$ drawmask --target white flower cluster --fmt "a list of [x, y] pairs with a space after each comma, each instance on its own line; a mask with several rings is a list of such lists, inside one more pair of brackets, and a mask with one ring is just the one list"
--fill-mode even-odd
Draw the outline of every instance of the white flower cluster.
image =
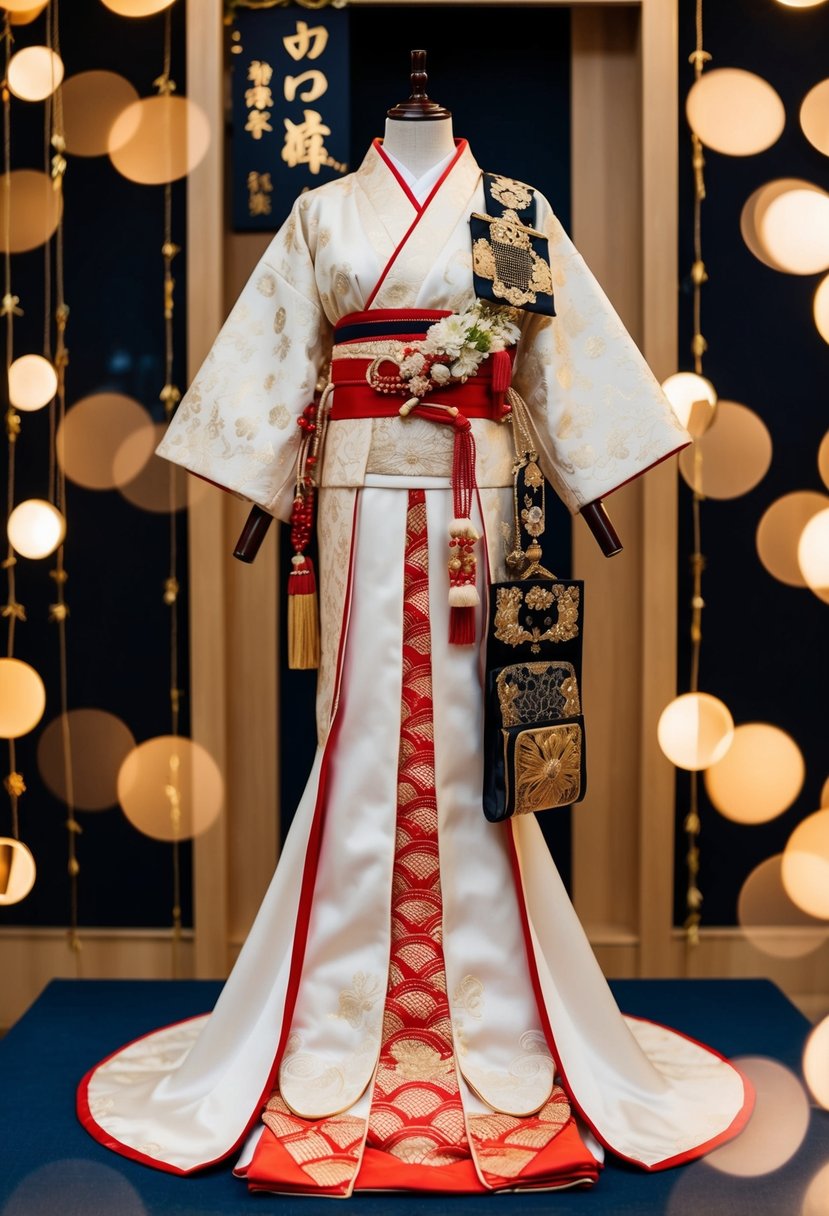
[[491, 305], [486, 301], [476, 300], [472, 306], [462, 313], [449, 315], [432, 325], [427, 331], [423, 342], [415, 347], [407, 347], [399, 365], [401, 378], [414, 396], [421, 398], [434, 388], [456, 381], [462, 381], [473, 374], [488, 355], [514, 345], [520, 336], [520, 329], [512, 320], [513, 310]]

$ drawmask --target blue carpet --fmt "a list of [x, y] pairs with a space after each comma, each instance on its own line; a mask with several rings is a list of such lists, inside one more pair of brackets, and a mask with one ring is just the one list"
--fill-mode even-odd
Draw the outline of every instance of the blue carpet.
[[[251, 1196], [226, 1166], [192, 1179], [158, 1173], [100, 1148], [75, 1122], [74, 1091], [79, 1076], [110, 1051], [154, 1027], [210, 1009], [221, 985], [204, 981], [71, 981], [55, 980], [0, 1044], [0, 1216], [240, 1216], [272, 1210], [278, 1216], [331, 1216], [331, 1200], [305, 1197]], [[803, 1197], [816, 1171], [829, 1164], [829, 1113], [813, 1109], [808, 1136], [796, 1156], [783, 1168], [757, 1179], [732, 1179], [701, 1163], [651, 1175], [609, 1163], [593, 1191], [471, 1197], [359, 1195], [349, 1201], [348, 1213], [405, 1216], [480, 1213], [482, 1209], [525, 1216], [611, 1213], [615, 1216], [709, 1216], [802, 1216]], [[667, 1023], [731, 1056], [759, 1055], [773, 1057], [798, 1073], [808, 1023], [774, 985], [764, 980], [614, 981], [613, 990], [624, 1011]]]

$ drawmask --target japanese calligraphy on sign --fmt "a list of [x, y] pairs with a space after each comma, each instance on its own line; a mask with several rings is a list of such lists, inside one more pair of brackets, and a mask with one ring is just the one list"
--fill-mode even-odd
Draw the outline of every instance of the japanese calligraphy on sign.
[[297, 195], [349, 170], [349, 60], [347, 11], [329, 8], [312, 12], [291, 7], [260, 10], [235, 9], [233, 37], [233, 223], [235, 230], [274, 230], [284, 221]]

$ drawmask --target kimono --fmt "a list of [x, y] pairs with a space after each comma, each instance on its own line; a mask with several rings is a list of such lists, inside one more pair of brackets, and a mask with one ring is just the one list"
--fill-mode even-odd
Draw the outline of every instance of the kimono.
[[[751, 1090], [736, 1068], [715, 1051], [661, 1025], [620, 1014], [531, 814], [490, 825], [482, 815], [482, 681], [480, 647], [448, 644], [447, 525], [452, 515], [452, 430], [417, 414], [343, 417], [332, 411], [319, 475], [318, 530], [322, 649], [318, 682], [316, 759], [274, 877], [248, 938], [212, 1014], [151, 1032], [94, 1067], [79, 1087], [78, 1114], [91, 1134], [111, 1149], [162, 1170], [188, 1175], [236, 1154], [235, 1171], [252, 1189], [347, 1196], [356, 1188], [480, 1191], [588, 1185], [596, 1180], [605, 1151], [649, 1171], [692, 1160], [736, 1134], [750, 1115]], [[447, 161], [417, 183], [374, 142], [357, 172], [301, 196], [252, 275], [170, 425], [159, 453], [287, 521], [292, 507], [300, 418], [334, 349], [354, 357], [399, 352], [394, 334], [345, 350], [335, 327], [345, 319], [460, 313], [474, 301], [469, 218], [484, 207], [482, 174], [464, 140]], [[574, 513], [679, 450], [688, 440], [642, 356], [549, 206], [539, 194], [536, 224], [549, 243], [556, 317], [524, 311], [511, 377], [533, 420], [544, 473]], [[511, 526], [513, 449], [509, 428], [487, 416], [470, 420], [477, 452], [471, 517], [480, 535], [477, 577], [483, 605], [487, 580], [502, 580]], [[485, 608], [476, 608], [477, 639], [483, 636]]]

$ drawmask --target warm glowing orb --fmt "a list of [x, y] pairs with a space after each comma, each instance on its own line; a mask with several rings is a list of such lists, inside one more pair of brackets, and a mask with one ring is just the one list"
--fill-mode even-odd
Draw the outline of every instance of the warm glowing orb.
[[90, 157], [105, 154], [114, 146], [111, 142], [111, 129], [116, 120], [125, 109], [139, 99], [137, 91], [125, 77], [111, 71], [93, 70], [75, 74], [65, 81], [62, 91], [65, 136], [67, 151], [75, 155]]
[[801, 535], [811, 518], [829, 507], [829, 496], [813, 491], [797, 491], [785, 495], [773, 502], [760, 519], [756, 534], [756, 545], [759, 558], [766, 569], [773, 577], [789, 585], [803, 587], [807, 585], [798, 562], [798, 548]]
[[713, 422], [717, 400], [717, 395], [713, 385], [705, 377], [689, 372], [680, 372], [672, 375], [663, 382], [662, 387], [668, 398], [674, 413], [685, 428], [695, 437], [703, 434]]
[[737, 915], [739, 925], [749, 942], [765, 954], [782, 958], [795, 958], [808, 954], [822, 946], [829, 937], [829, 926], [826, 922], [808, 915], [789, 898], [782, 881], [782, 854], [778, 853], [760, 863], [746, 878], [739, 893]]
[[819, 195], [824, 193], [820, 188], [808, 180], [793, 178], [782, 178], [772, 180], [757, 188], [749, 197], [743, 207], [740, 220], [741, 233], [746, 244], [753, 255], [770, 268], [780, 271], [785, 271], [785, 267], [774, 260], [764, 242], [763, 233], [766, 213], [773, 202], [784, 195], [793, 191], [811, 191]]
[[731, 714], [723, 702], [708, 693], [687, 693], [676, 698], [664, 709], [660, 717], [657, 730], [659, 744], [664, 754], [677, 767], [693, 771], [707, 768], [722, 758], [727, 752], [734, 736], [734, 724]]
[[22, 901], [29, 893], [34, 885], [36, 874], [35, 862], [32, 853], [24, 843], [11, 837], [0, 837], [0, 905], [11, 905]]
[[120, 767], [127, 755], [135, 746], [135, 740], [130, 730], [120, 718], [99, 708], [72, 709], [52, 720], [39, 737], [37, 753], [38, 767], [46, 785], [62, 802], [68, 799], [66, 755], [67, 751], [71, 764], [72, 799], [76, 808], [85, 811], [99, 811], [114, 806], [117, 801], [117, 778]]
[[804, 1075], [808, 1086], [817, 1103], [825, 1109], [829, 1110], [829, 1017], [825, 1017], [814, 1029], [809, 1036], [804, 1052], [803, 1063]]
[[800, 570], [807, 585], [818, 597], [829, 604], [829, 507], [813, 516], [805, 526], [798, 542], [797, 556]]
[[789, 896], [796, 905], [812, 916], [829, 920], [829, 810], [825, 809], [816, 812], [804, 819], [793, 831], [784, 849], [782, 868], [783, 883]]
[[768, 723], [755, 722], [741, 725], [735, 729], [732, 743], [724, 757], [706, 771], [704, 781], [709, 798], [720, 813], [736, 822], [753, 824], [766, 822], [785, 811], [799, 795], [805, 776], [805, 764], [799, 747], [787, 733]]
[[8, 84], [10, 92], [22, 100], [35, 102], [44, 100], [52, 94], [60, 85], [64, 75], [64, 66], [61, 57], [46, 46], [30, 46], [16, 52], [10, 60], [8, 70]]
[[813, 189], [798, 188], [786, 192], [771, 201], [765, 210], [760, 227], [760, 240], [772, 261], [786, 273], [808, 275], [822, 271], [829, 267], [829, 194]]
[[42, 559], [55, 552], [65, 538], [66, 530], [66, 523], [62, 514], [48, 501], [40, 499], [28, 499], [19, 504], [10, 514], [7, 527], [8, 539], [17, 553], [29, 559]]
[[153, 15], [171, 6], [174, 0], [102, 0], [106, 7], [117, 14], [126, 17], [135, 18]]
[[123, 176], [142, 184], [160, 184], [177, 180], [193, 170], [206, 154], [210, 140], [209, 123], [203, 110], [188, 98], [175, 96], [158, 96], [134, 102], [118, 116], [111, 128], [109, 154], [114, 166]]
[[753, 73], [741, 69], [723, 68], [705, 71], [690, 89], [686, 102], [686, 115], [691, 128], [707, 146], [719, 152], [735, 156], [747, 156], [761, 152], [777, 141], [785, 126], [785, 110], [779, 95], [769, 83]]
[[224, 782], [215, 760], [203, 747], [187, 738], [172, 736], [159, 736], [146, 741], [132, 750], [121, 764], [117, 780], [118, 799], [128, 819], [140, 831], [157, 839], [172, 841], [194, 837], [208, 830], [221, 812], [224, 794]]
[[18, 357], [11, 363], [8, 373], [9, 393], [10, 401], [16, 408], [25, 412], [32, 412], [44, 407], [54, 399], [58, 386], [57, 374], [52, 363], [43, 356], [31, 354]]
[[46, 703], [45, 687], [40, 676], [29, 664], [13, 658], [1, 658], [0, 663], [0, 737], [8, 739], [19, 737], [33, 730], [42, 717]]
[[720, 399], [717, 405], [716, 415], [709, 429], [692, 444], [681, 452], [679, 458], [680, 472], [689, 486], [699, 489], [707, 498], [728, 499], [747, 493], [761, 481], [770, 467], [772, 456], [772, 440], [766, 425], [754, 411], [739, 403]]
[[766, 1175], [780, 1168], [794, 1156], [805, 1138], [810, 1119], [809, 1098], [797, 1077], [777, 1061], [763, 1057], [735, 1058], [734, 1063], [753, 1085], [756, 1095], [755, 1106], [748, 1123], [739, 1136], [707, 1155], [704, 1163], [726, 1174], [744, 1178]]
[[[70, 480], [89, 489], [108, 490], [131, 481], [139, 475], [153, 455], [157, 431], [148, 411], [136, 399], [117, 393], [96, 393], [82, 399], [69, 409], [57, 430], [56, 447], [58, 460]], [[127, 451], [122, 451], [127, 440], [129, 444]]]

